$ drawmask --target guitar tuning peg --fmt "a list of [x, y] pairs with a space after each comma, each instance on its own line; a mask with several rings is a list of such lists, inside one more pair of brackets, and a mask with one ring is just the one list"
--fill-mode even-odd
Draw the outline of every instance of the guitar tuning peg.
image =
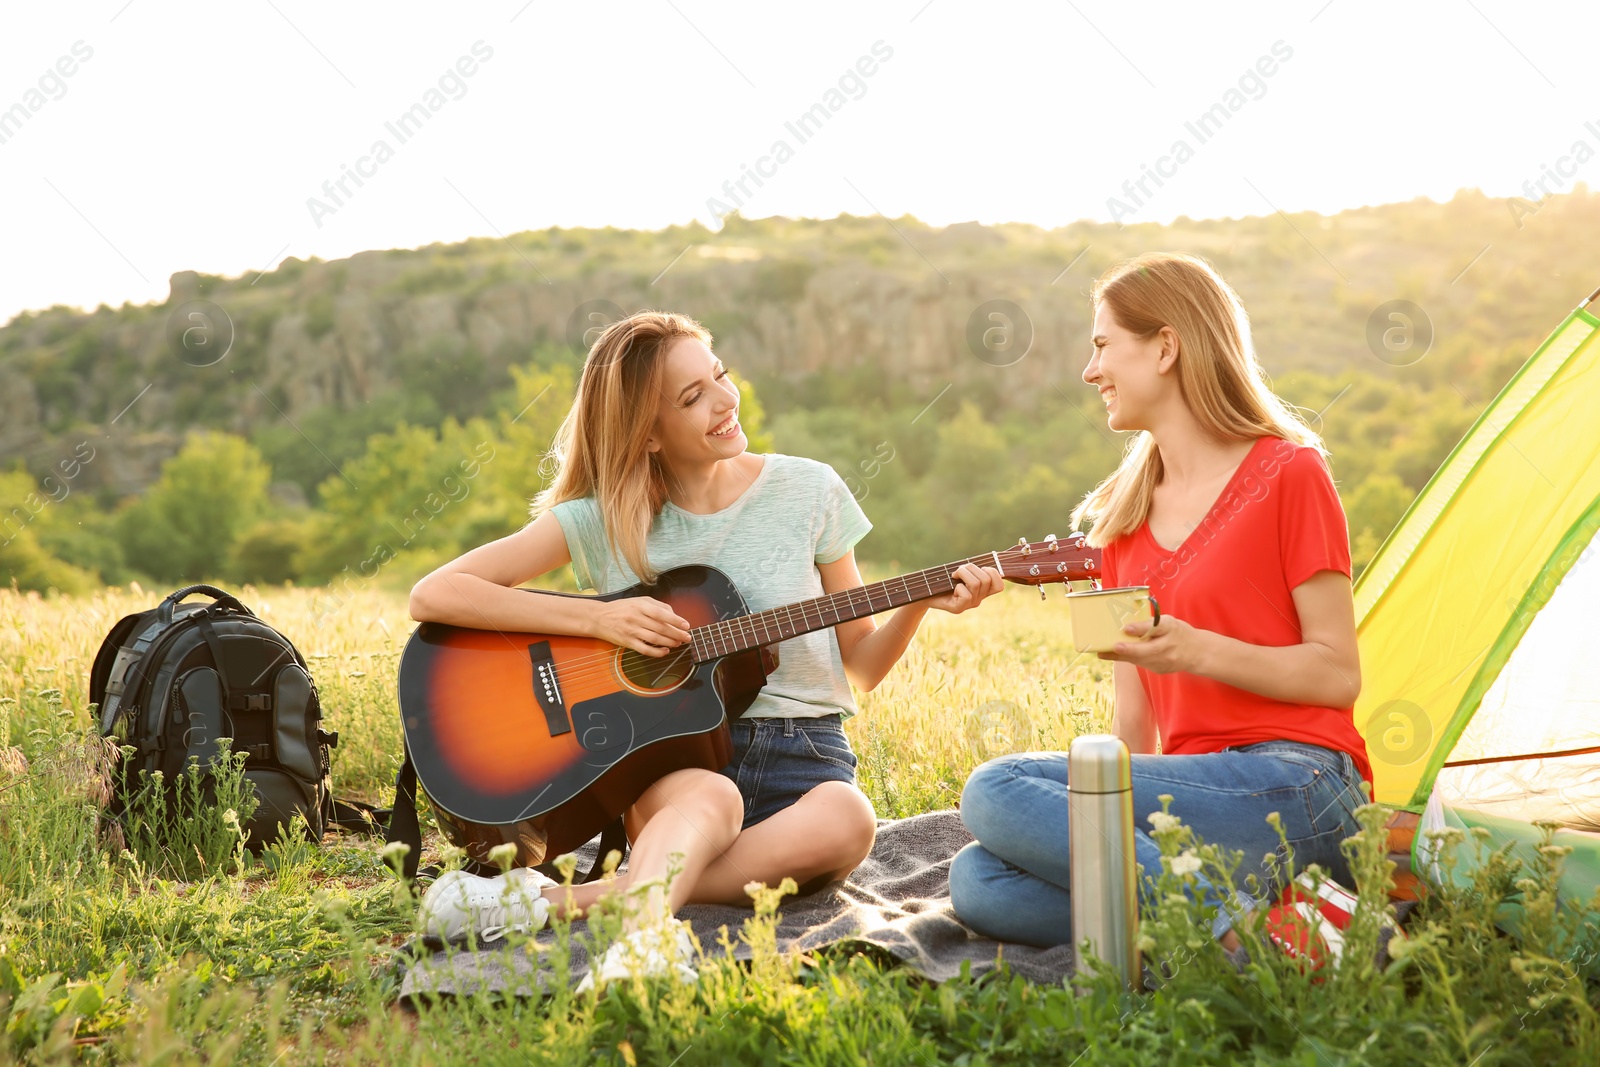
[[1047, 595], [1045, 587], [1043, 583], [1038, 586], [1041, 596], [1041, 601], [1047, 600]]
[[1031, 547], [1025, 537], [1020, 537], [1016, 547], [1020, 549], [1025, 557], [1031, 554]]

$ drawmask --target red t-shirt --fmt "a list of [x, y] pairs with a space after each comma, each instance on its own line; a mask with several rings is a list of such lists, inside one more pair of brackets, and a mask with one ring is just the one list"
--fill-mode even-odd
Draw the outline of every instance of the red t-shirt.
[[[1191, 625], [1256, 645], [1287, 646], [1302, 643], [1302, 630], [1290, 590], [1322, 569], [1352, 574], [1346, 518], [1325, 461], [1317, 450], [1271, 436], [1256, 440], [1205, 519], [1174, 552], [1163, 549], [1150, 533], [1148, 522], [1106, 546], [1103, 557], [1106, 586], [1148, 585], [1162, 610]], [[1363, 739], [1354, 725], [1353, 706], [1333, 708], [1279, 701], [1188, 672], [1156, 673], [1140, 667], [1138, 671], [1158, 726], [1163, 754], [1206, 753], [1267, 740], [1293, 740], [1349, 752], [1361, 777], [1371, 783], [1373, 775]]]

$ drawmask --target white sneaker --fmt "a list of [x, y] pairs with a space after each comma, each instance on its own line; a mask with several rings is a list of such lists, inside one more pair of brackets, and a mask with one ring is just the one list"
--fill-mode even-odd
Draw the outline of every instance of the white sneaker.
[[550, 903], [540, 895], [544, 888], [559, 886], [557, 882], [530, 868], [522, 868], [492, 877], [484, 877], [457, 870], [444, 873], [426, 891], [420, 907], [420, 922], [424, 932], [447, 940], [463, 937], [469, 930], [484, 940], [496, 940], [509, 931], [532, 932], [543, 927], [548, 918]]
[[675, 918], [661, 926], [636, 930], [610, 946], [594, 964], [577, 987], [579, 993], [585, 992], [597, 985], [635, 976], [644, 977], [670, 976], [683, 983], [692, 983], [698, 980], [698, 973], [694, 966], [695, 949], [687, 923]]

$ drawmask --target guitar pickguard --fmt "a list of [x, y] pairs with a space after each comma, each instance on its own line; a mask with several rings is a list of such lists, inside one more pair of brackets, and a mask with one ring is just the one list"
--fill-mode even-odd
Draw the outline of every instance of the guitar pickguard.
[[[580, 744], [585, 751], [605, 761], [597, 765], [609, 767], [618, 753], [625, 753], [631, 748], [683, 732], [685, 727], [703, 728], [688, 701], [676, 701], [660, 696], [647, 696], [625, 692], [598, 699], [581, 702], [572, 708], [572, 718]], [[691, 677], [671, 694], [697, 697], [704, 683], [697, 677]]]

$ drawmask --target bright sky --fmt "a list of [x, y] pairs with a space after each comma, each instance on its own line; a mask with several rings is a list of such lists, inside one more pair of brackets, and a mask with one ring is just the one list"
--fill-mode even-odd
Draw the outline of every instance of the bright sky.
[[[1319, 0], [1248, 4], [818, 0], [784, 5], [685, 0], [586, 3], [510, 0], [469, 4], [98, 1], [15, 8], [0, 39], [0, 193], [9, 207], [0, 266], [0, 322], [27, 308], [165, 300], [170, 273], [184, 269], [252, 277], [289, 256], [334, 258], [373, 248], [409, 247], [551, 226], [665, 227], [741, 205], [745, 216], [913, 215], [930, 223], [1024, 221], [1052, 227], [1081, 219], [1150, 221], [1344, 208], [1425, 196], [1444, 201], [1464, 186], [1507, 197], [1545, 174], [1549, 192], [1600, 176], [1600, 77], [1582, 4], [1495, 0], [1426, 3]], [[1197, 120], [1220, 104], [1209, 131]]]

